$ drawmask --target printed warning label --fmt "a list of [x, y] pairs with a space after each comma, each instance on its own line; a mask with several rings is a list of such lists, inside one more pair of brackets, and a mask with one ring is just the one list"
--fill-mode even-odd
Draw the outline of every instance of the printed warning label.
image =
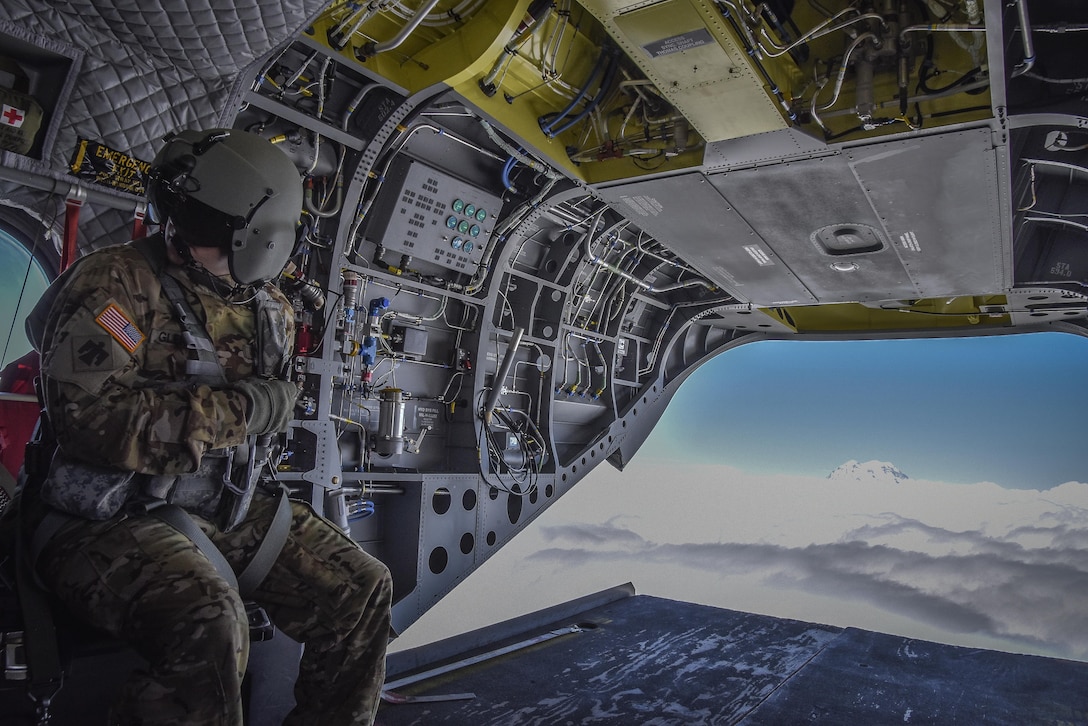
[[644, 195], [636, 196], [622, 196], [621, 199], [626, 204], [635, 212], [644, 217], [657, 216], [663, 211], [663, 205], [656, 199], [652, 197]]
[[651, 58], [656, 58], [696, 48], [715, 41], [707, 28], [699, 28], [694, 30], [642, 45]]
[[438, 406], [427, 404], [417, 403], [415, 410], [416, 423], [416, 428], [420, 430], [425, 429], [429, 429], [434, 430], [438, 428], [442, 415], [442, 409]]
[[921, 251], [920, 243], [916, 235], [912, 230], [900, 236], [900, 243], [905, 249], [916, 253]]
[[98, 142], [80, 138], [70, 165], [70, 172], [83, 180], [140, 196], [145, 194], [145, 179], [150, 165], [149, 163], [108, 147]]
[[742, 248], [756, 261], [759, 266], [769, 266], [775, 264], [768, 253], [758, 245], [747, 245]]

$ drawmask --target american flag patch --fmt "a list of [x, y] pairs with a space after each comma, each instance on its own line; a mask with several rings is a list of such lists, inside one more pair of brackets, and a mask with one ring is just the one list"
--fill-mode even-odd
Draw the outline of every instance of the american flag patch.
[[130, 353], [134, 353], [146, 338], [143, 334], [126, 316], [116, 304], [112, 303], [96, 317], [96, 322], [102, 327], [124, 348]]

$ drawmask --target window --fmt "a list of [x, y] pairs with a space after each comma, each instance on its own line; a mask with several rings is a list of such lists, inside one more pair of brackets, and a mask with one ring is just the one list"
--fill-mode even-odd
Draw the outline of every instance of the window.
[[45, 290], [53, 276], [52, 272], [54, 251], [39, 242], [36, 250], [31, 237], [5, 218], [0, 218], [0, 334], [2, 357], [0, 363], [1, 367], [29, 352], [31, 348], [24, 331], [24, 320]]

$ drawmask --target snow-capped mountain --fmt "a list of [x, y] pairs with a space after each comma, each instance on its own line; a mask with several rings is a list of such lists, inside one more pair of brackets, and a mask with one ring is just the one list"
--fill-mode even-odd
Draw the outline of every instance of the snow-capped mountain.
[[893, 464], [876, 460], [860, 463], [855, 460], [850, 460], [839, 466], [827, 476], [828, 480], [841, 481], [876, 482], [898, 484], [910, 478]]

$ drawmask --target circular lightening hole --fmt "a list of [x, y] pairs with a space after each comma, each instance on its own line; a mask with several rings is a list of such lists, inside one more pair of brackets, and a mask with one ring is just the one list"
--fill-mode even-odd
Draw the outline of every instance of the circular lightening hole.
[[443, 487], [436, 490], [432, 498], [432, 508], [437, 515], [443, 515], [450, 509], [451, 501], [451, 495], [449, 489]]
[[448, 553], [446, 549], [442, 547], [436, 547], [430, 554], [428, 563], [430, 571], [434, 574], [440, 574], [445, 570], [449, 560]]

